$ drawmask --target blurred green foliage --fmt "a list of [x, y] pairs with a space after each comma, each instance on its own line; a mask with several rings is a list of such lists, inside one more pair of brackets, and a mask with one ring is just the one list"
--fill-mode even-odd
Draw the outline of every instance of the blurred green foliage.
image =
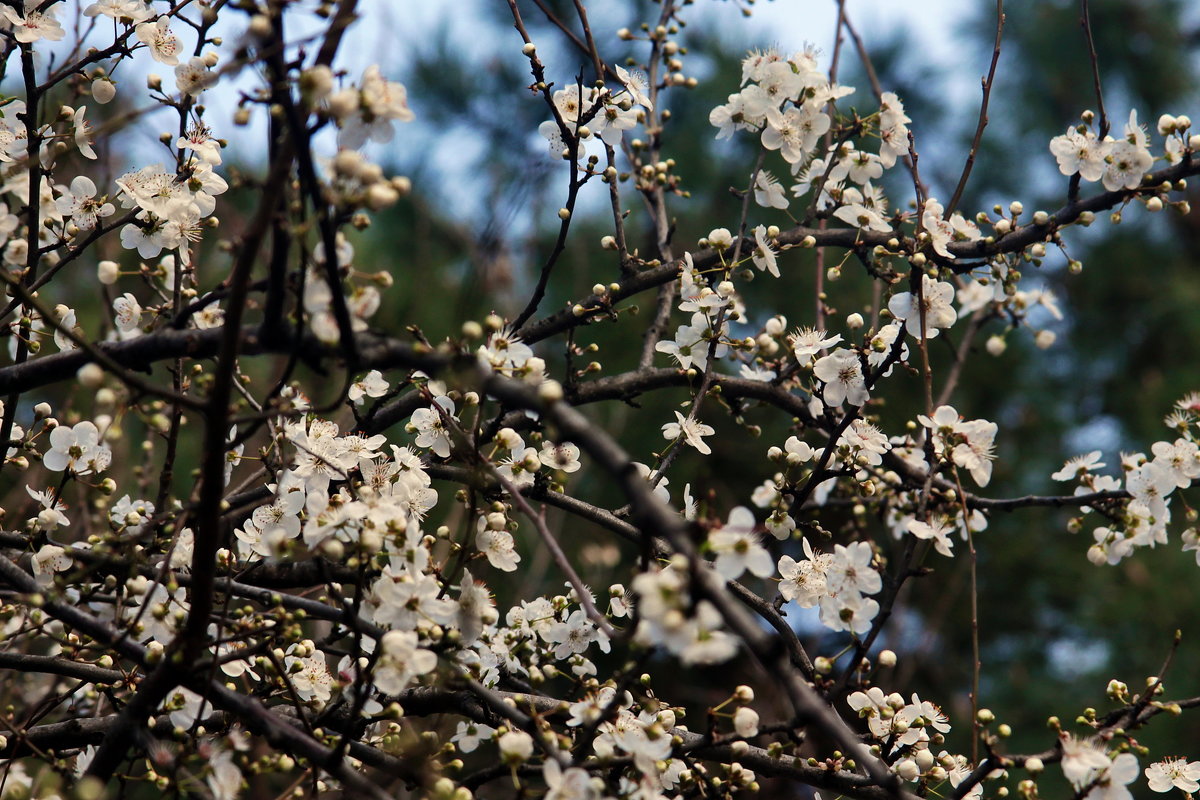
[[[1065, 313], [1054, 348], [1036, 350], [1027, 331], [1012, 332], [1004, 356], [973, 353], [951, 403], [968, 416], [998, 421], [1000, 458], [988, 496], [1064, 491], [1047, 477], [1069, 456], [1101, 446], [1112, 469], [1120, 449], [1142, 449], [1167, 434], [1160, 421], [1174, 401], [1200, 384], [1196, 218], [1128, 209], [1119, 227], [1101, 220], [1089, 230], [1068, 233], [1070, 255], [1086, 264], [1082, 275], [1070, 276], [1059, 253], [1025, 272], [1060, 295]], [[564, 169], [542, 157], [533, 130], [546, 113], [525, 88], [529, 81], [506, 18], [498, 13], [486, 35], [513, 39], [506, 56], [478, 65], [434, 36], [406, 83], [431, 127], [469, 138], [472, 154], [448, 170], [413, 153], [397, 155], [397, 165], [413, 174], [416, 193], [364, 235], [358, 252], [397, 257], [397, 284], [380, 316], [417, 324], [432, 338], [454, 334], [457, 320], [517, 311], [557, 228], [549, 223], [565, 186]], [[1117, 567], [1094, 567], [1084, 558], [1093, 525], [1074, 535], [1065, 532], [1067, 514], [1039, 509], [996, 515], [978, 541], [984, 702], [1015, 728], [1013, 750], [1039, 750], [1051, 742], [1044, 715], [1057, 713], [1068, 726], [1086, 705], [1101, 702], [1108, 677], [1122, 678], [1135, 688], [1161, 665], [1176, 627], [1186, 635], [1167, 682], [1170, 697], [1199, 694], [1194, 606], [1195, 562], [1176, 545], [1140, 553]], [[983, 148], [961, 208], [969, 213], [1020, 198], [1027, 212], [1065, 203], [1067, 179], [1057, 174], [1047, 142], [1096, 102], [1076, 3], [1007, 2], [1003, 49]], [[677, 252], [717, 226], [736, 228], [741, 202], [729, 189], [743, 185], [754, 158], [749, 137], [714, 143], [707, 112], [737, 88], [742, 52], [729, 50], [721, 31], [690, 25], [681, 37], [706, 77], [695, 90], [669, 92], [663, 156], [676, 159], [688, 198], [671, 198]], [[1092, 4], [1091, 15], [1109, 117], [1118, 136], [1132, 106], [1143, 124], [1196, 108], [1195, 40], [1182, 3], [1106, 0]], [[944, 700], [958, 725], [950, 744], [969, 750], [970, 621], [965, 556], [953, 562], [926, 562], [936, 571], [907, 590], [884, 641], [905, 653], [891, 687]], [[867, 39], [882, 83], [905, 99], [933, 195], [950, 196], [979, 113], [976, 100], [950, 105], [948, 76], [913, 52], [908, 30]], [[761, 426], [761, 438], [737, 434], [735, 421], [708, 400], [701, 415], [719, 431], [713, 458], [684, 454], [670, 473], [673, 498], [686, 483], [722, 517], [769, 475], [762, 453], [788, 436], [788, 421], [765, 409], [746, 412], [745, 424]], [[541, 312], [547, 314], [617, 276], [617, 265], [596, 243], [611, 227], [602, 187], [596, 186], [594, 213], [579, 216]], [[744, 290], [755, 323], [778, 311], [793, 325], [813, 323], [815, 270], [812, 252], [794, 251], [782, 256], [783, 280], [758, 279]], [[663, 444], [658, 428], [688, 395], [676, 389], [587, 412], [645, 461]], [[635, 299], [642, 316], [581, 329], [577, 344], [596, 343], [606, 374], [635, 366], [643, 321], [654, 309], [650, 294]], [[955, 41], [968, 83], [986, 71], [996, 19], [984, 3]], [[922, 409], [920, 382], [910, 375], [890, 380], [881, 421], [891, 433]], [[1154, 724], [1143, 739], [1165, 753], [1200, 739], [1200, 721], [1186, 716]], [[829, 287], [830, 303], [843, 315], [871, 302], [867, 281], [850, 261], [842, 281]], [[868, 84], [849, 46], [842, 54], [840, 79], [860, 89], [842, 107], [874, 108]], [[639, 200], [624, 188], [631, 245], [653, 255]], [[471, 187], [476, 211], [461, 217], [435, 199], [457, 182]], [[565, 44], [546, 59], [560, 81], [587, 67]], [[576, 520], [558, 520], [565, 539], [580, 548], [605, 539]], [[620, 504], [613, 492], [583, 477], [572, 490], [600, 503]], [[538, 45], [563, 38], [531, 10], [526, 20]], [[955, 331], [932, 349], [944, 375]], [[782, 215], [753, 208], [750, 221], [788, 225]], [[657, 8], [643, 4], [623, 16], [631, 28]], [[559, 580], [544, 570], [521, 570], [521, 581]], [[810, 642], [823, 638], [810, 621], [800, 623]], [[597, 30], [603, 48], [618, 45], [608, 31]], [[892, 196], [907, 196], [899, 168]], [[708, 692], [698, 674], [695, 697]]]
[[[535, 129], [547, 112], [535, 94], [506, 8], [497, 2], [469, 22], [481, 45], [477, 54], [456, 46], [452, 20], [426, 38], [403, 76], [420, 121], [402, 132], [385, 168], [412, 177], [414, 192], [353, 239], [360, 270], [389, 270], [396, 280], [374, 322], [392, 333], [413, 325], [432, 341], [457, 335], [462, 320], [518, 313], [557, 231], [556, 211], [565, 193], [565, 166], [550, 159]], [[1129, 208], [1120, 227], [1101, 219], [1091, 229], [1067, 233], [1071, 256], [1085, 263], [1083, 274], [1071, 276], [1057, 252], [1025, 273], [1058, 293], [1065, 313], [1053, 348], [1036, 350], [1027, 331], [1011, 332], [1008, 351], [996, 359], [981, 351], [986, 329], [950, 403], [967, 416], [999, 422], [999, 458], [987, 496], [1070, 491], [1048, 477], [1067, 457], [1101, 447], [1112, 470], [1119, 450], [1143, 450], [1168, 433], [1160, 421], [1177, 398], [1200, 387], [1200, 224], [1196, 218]], [[1166, 683], [1169, 697], [1200, 695], [1195, 559], [1171, 546], [1137, 553], [1117, 567], [1094, 567], [1084, 558], [1091, 532], [1066, 533], [1067, 513], [1034, 509], [995, 515], [978, 541], [984, 703], [1014, 728], [1013, 751], [1041, 751], [1051, 742], [1044, 715], [1057, 713], [1068, 727], [1085, 706], [1100, 703], [1109, 677], [1124, 679], [1135, 691], [1160, 666], [1176, 628], [1186, 633]], [[1096, 103], [1077, 3], [1008, 1], [1002, 56], [982, 151], [960, 208], [969, 213], [1020, 198], [1027, 213], [1064, 204], [1068, 180], [1057, 173], [1047, 143]], [[715, 143], [707, 112], [738, 87], [742, 51], [729, 48], [726, 32], [692, 24], [683, 33], [689, 74], [705, 75], [696, 89], [668, 91], [663, 156], [675, 159], [688, 197], [670, 198], [677, 254], [715, 227], [737, 228], [743, 188], [755, 158], [750, 137]], [[1131, 108], [1151, 127], [1159, 114], [1196, 112], [1196, 19], [1179, 0], [1097, 0], [1091, 15], [1109, 119], [1118, 136]], [[887, 688], [945, 702], [956, 725], [949, 749], [969, 752], [970, 620], [965, 546], [953, 562], [932, 555], [932, 575], [910, 583], [882, 641], [903, 654], [895, 675], [882, 678]], [[896, 90], [906, 104], [932, 194], [946, 199], [953, 191], [978, 113], [977, 96], [951, 105], [950, 76], [913, 52], [909, 30], [875, 37], [864, 19], [862, 27], [884, 90]], [[711, 399], [700, 415], [717, 429], [712, 458], [683, 453], [669, 474], [674, 501], [688, 483], [704, 509], [722, 518], [771, 474], [763, 453], [789, 436], [791, 421], [768, 409], [747, 409], [743, 428]], [[605, 188], [591, 185], [538, 316], [590, 294], [592, 284], [618, 279], [618, 263], [597, 241], [612, 229]], [[753, 324], [782, 312], [792, 326], [814, 322], [816, 261], [811, 250], [781, 254], [782, 280], [758, 277], [743, 291]], [[666, 444], [658, 429], [690, 395], [670, 390], [585, 411], [646, 463]], [[654, 299], [649, 292], [633, 301], [641, 313], [579, 329], [575, 344], [600, 348], [575, 360], [577, 368], [595, 358], [609, 374], [635, 366]], [[557, 533], [585, 565], [583, 575], [601, 594], [611, 580], [628, 581], [635, 553], [577, 519], [551, 515]], [[557, 83], [590, 78], [588, 63], [528, 4], [526, 22]], [[518, 586], [492, 574], [500, 604], [560, 585], [563, 579], [532, 541], [525, 541]], [[996, 19], [984, 3], [955, 40], [968, 84], [986, 71]], [[924, 409], [919, 379], [898, 370], [887, 383], [880, 424], [891, 434]], [[1164, 755], [1200, 741], [1200, 717], [1158, 720], [1140, 738]], [[842, 280], [827, 289], [839, 316], [870, 307], [870, 284], [855, 261], [849, 261]], [[623, 183], [629, 240], [646, 257], [656, 256], [640, 199]], [[730, 677], [724, 669], [694, 672], [679, 690], [696, 703], [711, 702]], [[841, 81], [859, 88], [841, 107], [876, 108], [849, 43], [841, 55]], [[633, 28], [658, 14], [655, 3], [607, 1], [597, 14]], [[611, 508], [623, 499], [585, 471], [567, 490]], [[835, 652], [842, 641], [797, 614], [801, 632], [815, 654]], [[959, 331], [952, 330], [932, 347], [936, 375], [944, 375]], [[622, 43], [592, 19], [603, 51], [641, 55], [644, 49]], [[559, 379], [565, 375], [564, 345], [553, 341], [542, 353]], [[788, 225], [782, 213], [753, 208], [750, 223]], [[898, 199], [911, 193], [899, 166], [889, 185]], [[870, 529], [887, 553], [897, 548], [878, 522]], [[575, 27], [570, 2], [547, 2], [548, 6]], [[848, 520], [834, 507], [822, 524], [834, 531]], [[780, 32], [760, 45], [803, 46]], [[248, 211], [251, 198], [231, 194], [227, 201]], [[83, 321], [94, 311], [78, 301]], [[826, 266], [844, 255], [830, 250]]]

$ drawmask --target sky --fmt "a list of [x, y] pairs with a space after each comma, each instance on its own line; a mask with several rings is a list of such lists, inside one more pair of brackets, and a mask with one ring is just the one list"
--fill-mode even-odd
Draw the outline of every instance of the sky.
[[[494, 58], [524, 62], [519, 35], [507, 24], [474, 24], [485, 8], [505, 10], [505, 0], [360, 0], [361, 19], [348, 30], [336, 64], [354, 81], [371, 64], [379, 63], [387, 79], [412, 84], [410, 65], [415, 55], [441, 32], [473, 63], [485, 64]], [[969, 5], [955, 0], [922, 0], [918, 7], [893, 0], [845, 0], [845, 10], [871, 50], [872, 42], [899, 29], [918, 41], [922, 61], [950, 78], [949, 91], [960, 93], [964, 108], [977, 102], [979, 76], [990, 53], [976, 53], [964, 60], [955, 45], [964, 14], [970, 11]], [[746, 0], [700, 0], [685, 9], [685, 18], [697, 29], [720, 32], [731, 52], [775, 46], [789, 52], [812, 45], [821, 51], [824, 65], [832, 52], [838, 9], [837, 0], [756, 0], [749, 18], [743, 14]], [[248, 128], [238, 129], [231, 124], [239, 94], [256, 90], [262, 80], [253, 70], [243, 70], [239, 75], [223, 77], [221, 85], [205, 93], [206, 119], [216, 135], [239, 143], [231, 158], [250, 164], [265, 157], [265, 114], [258, 108]], [[418, 122], [401, 128], [393, 145], [367, 145], [367, 158], [387, 163], [402, 143], [448, 175], [481, 147], [466, 131], [434, 131], [422, 126], [418, 108]], [[139, 133], [122, 136], [117, 172], [164, 160], [165, 152], [158, 141], [159, 133], [176, 129], [174, 113], [160, 109], [139, 122]], [[172, 68], [155, 62], [142, 53], [122, 66], [116, 76], [119, 91], [126, 96], [142, 95], [147, 74], [161, 73], [168, 88], [173, 86]], [[619, 14], [625, 5], [595, 0], [588, 5], [592, 26], [602, 49], [615, 42], [615, 30], [626, 26], [636, 29], [639, 21]], [[566, 52], [559, 41], [538, 43], [554, 81], [578, 68], [578, 53]], [[249, 17], [242, 12], [225, 13], [215, 32], [225, 39], [225, 52], [242, 37]], [[292, 40], [321, 34], [324, 24], [309, 14], [291, 14], [287, 33]], [[711, 76], [702, 56], [685, 61], [685, 73], [707, 81]], [[319, 152], [334, 152], [333, 131], [325, 131], [314, 141]], [[194, 48], [194, 32], [178, 23], [174, 27], [188, 53]], [[99, 25], [92, 43], [102, 47], [111, 42], [111, 28]], [[65, 41], [40, 48], [47, 57], [70, 45]], [[3, 88], [9, 93], [19, 93], [14, 73]], [[74, 28], [70, 10], [61, 16], [69, 32]], [[521, 2], [525, 14], [537, 13], [531, 2]], [[854, 59], [852, 46], [847, 42], [844, 58]], [[464, 217], [478, 209], [457, 209]], [[69, 1], [63, 8], [81, 7]], [[453, 206], [453, 197], [442, 198]]]
[[[505, 5], [504, 0], [431, 0], [422, 4], [392, 0], [361, 0], [361, 7], [373, 24], [352, 27], [340, 62], [352, 73], [383, 57], [391, 61], [386, 70], [392, 79], [406, 81], [407, 62], [434, 33], [442, 33], [472, 58], [484, 62], [491, 58], [520, 60], [521, 39], [510, 25], [465, 25], [486, 6]], [[891, 0], [845, 0], [846, 13], [868, 46], [900, 28], [918, 42], [922, 61], [947, 78], [947, 90], [968, 109], [978, 103], [980, 77], [986, 69], [990, 51], [963, 59], [956, 32], [971, 7], [960, 0], [924, 0], [916, 6]], [[789, 52], [814, 44], [823, 54], [822, 64], [826, 64], [833, 49], [838, 7], [836, 0], [757, 0], [748, 18], [741, 12], [745, 5], [733, 0], [700, 0], [685, 9], [685, 17], [695, 28], [720, 32], [732, 53], [775, 46]], [[421, 143], [422, 157], [449, 171], [465, 155], [476, 151], [479, 144], [463, 133], [441, 132], [438, 141]], [[639, 20], [613, 13], [620, 5], [594, 0], [588, 5], [592, 28], [602, 49], [620, 27], [637, 28]], [[540, 52], [553, 81], [577, 68], [578, 54], [560, 49], [557, 42], [538, 43]], [[703, 80], [708, 78], [703, 59], [685, 60], [685, 73]], [[377, 158], [387, 157], [387, 146], [366, 153]], [[532, 3], [521, 3], [524, 14], [537, 13]], [[852, 44], [847, 40], [844, 58], [854, 58]]]
[[[372, 63], [381, 63], [389, 79], [405, 82], [407, 63], [434, 31], [443, 31], [470, 56], [520, 58], [520, 39], [511, 27], [469, 24], [486, 5], [505, 4], [502, 0], [359, 0], [362, 19], [348, 30], [337, 63], [353, 77]], [[704, 29], [721, 31], [733, 49], [759, 49], [774, 45], [783, 50], [796, 50], [812, 43], [826, 54], [832, 53], [837, 13], [836, 0], [756, 0], [750, 17], [744, 17], [745, 0], [700, 0], [685, 10], [685, 18]], [[958, 66], [963, 72], [961, 85], [974, 96], [978, 91], [978, 70], [986, 66], [986, 54], [980, 54], [979, 65], [956, 63], [955, 32], [968, 6], [955, 0], [922, 0], [916, 12], [913, 5], [889, 0], [845, 0], [847, 13], [870, 47], [872, 39], [887, 31], [905, 27], [919, 42], [923, 60], [955, 73]], [[239, 89], [256, 87], [259, 77], [246, 70], [237, 80], [223, 80], [221, 88], [206, 93], [205, 100], [216, 135], [235, 135], [243, 141], [261, 141], [262, 117], [243, 135], [229, 129]], [[590, 3], [591, 20], [601, 46], [620, 26], [636, 27], [638, 20], [615, 17], [616, 4], [595, 0]], [[141, 56], [122, 67], [118, 88], [141, 92], [147, 73], [161, 73], [171, 85], [171, 69]], [[239, 40], [248, 19], [244, 13], [227, 14], [217, 29], [227, 43]], [[290, 15], [289, 38], [321, 31], [317, 24], [305, 24], [305, 15]], [[139, 157], [142, 144], [162, 158], [156, 144], [158, 132], [152, 119], [143, 140], [129, 155]], [[72, 18], [77, 3], [67, 2], [62, 17], [69, 32], [74, 28]], [[184, 26], [176, 26], [186, 50], [192, 50], [194, 35]], [[69, 46], [66, 41], [53, 45], [42, 44], [42, 51], [49, 54]], [[111, 30], [94, 40], [101, 47], [111, 41]], [[10, 77], [4, 88], [10, 93], [18, 92]], [[527, 14], [533, 5], [523, 2]], [[553, 54], [553, 42], [544, 49]]]

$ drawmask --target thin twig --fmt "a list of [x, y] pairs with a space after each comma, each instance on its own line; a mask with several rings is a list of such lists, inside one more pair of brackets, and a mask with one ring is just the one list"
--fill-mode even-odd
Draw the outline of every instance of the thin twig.
[[1002, 0], [996, 0], [997, 23], [992, 58], [987, 76], [982, 79], [982, 100], [976, 129], [964, 167], [954, 193], [944, 211], [944, 218], [948, 219], [957, 206], [963, 194], [977, 155], [984, 131], [988, 123], [988, 107], [1001, 48], [1002, 35], [1005, 19]]

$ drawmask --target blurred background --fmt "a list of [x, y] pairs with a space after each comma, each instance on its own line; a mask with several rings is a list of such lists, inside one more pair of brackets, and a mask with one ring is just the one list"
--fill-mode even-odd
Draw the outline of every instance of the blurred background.
[[[995, 359], [981, 350], [987, 334], [1003, 332], [999, 322], [985, 331], [951, 403], [969, 418], [987, 418], [1000, 424], [995, 478], [983, 494], [995, 497], [1071, 491], [1048, 477], [1070, 456], [1100, 448], [1112, 472], [1122, 451], [1144, 450], [1169, 434], [1161, 421], [1176, 400], [1200, 386], [1200, 218], [1130, 208], [1119, 227], [1106, 221], [1066, 234], [1071, 256], [1085, 263], [1082, 275], [1070, 275], [1060, 253], [1025, 271], [1027, 285], [1051, 288], [1060, 299], [1064, 319], [1033, 318], [1059, 335], [1053, 348], [1037, 350], [1028, 329], [1009, 333], [1007, 352]], [[385, 155], [414, 180], [415, 192], [395, 214], [366, 231], [362, 247], [405, 243], [387, 314], [421, 325], [431, 337], [453, 334], [463, 317], [519, 311], [557, 228], [554, 212], [565, 193], [565, 166], [548, 159], [533, 132], [546, 110], [525, 88], [531, 80], [505, 3], [479, 2], [463, 26], [464, 12], [429, 3], [415, 19], [396, 12], [399, 29], [414, 32], [416, 45], [394, 77], [406, 83], [418, 120]], [[1170, 698], [1200, 694], [1197, 561], [1177, 544], [1139, 552], [1116, 567], [1094, 567], [1085, 556], [1094, 522], [1077, 534], [1066, 533], [1067, 513], [1038, 509], [995, 515], [978, 540], [983, 677], [980, 701], [1013, 727], [1012, 752], [1036, 751], [1052, 744], [1045, 717], [1058, 714], [1068, 728], [1087, 705], [1104, 703], [1104, 686], [1115, 676], [1136, 689], [1161, 666], [1177, 627], [1186, 634], [1166, 683]], [[689, 248], [713, 227], [736, 227], [741, 204], [728, 188], [743, 185], [754, 160], [751, 136], [717, 143], [707, 113], [739, 87], [741, 59], [748, 49], [819, 47], [828, 66], [837, 14], [835, 2], [701, 3], [686, 8], [684, 73], [700, 78], [697, 89], [668, 91], [663, 156], [676, 159], [689, 198], [670, 198], [679, 247]], [[1029, 212], [1063, 206], [1067, 189], [1047, 145], [1096, 103], [1077, 2], [1006, 2], [1003, 46], [982, 150], [960, 209], [969, 215], [1018, 198]], [[987, 2], [905, 4], [850, 1], [845, 9], [868, 47], [884, 90], [897, 91], [911, 116], [923, 177], [941, 199], [953, 193], [978, 116], [980, 83], [991, 57], [997, 9]], [[1107, 108], [1116, 136], [1133, 108], [1150, 128], [1161, 113], [1196, 113], [1200, 8], [1179, 1], [1097, 0], [1091, 14]], [[889, 688], [943, 701], [956, 724], [947, 747], [969, 753], [970, 627], [966, 559], [933, 562], [934, 575], [910, 584], [883, 640], [903, 655]], [[722, 517], [768, 476], [765, 449], [786, 439], [788, 421], [767, 410], [746, 413], [746, 424], [762, 426], [761, 439], [739, 436], [730, 417], [710, 402], [700, 416], [718, 430], [714, 458], [683, 454], [669, 475], [676, 501], [685, 482]], [[594, 215], [577, 219], [569, 252], [555, 274], [546, 311], [589, 294], [592, 283], [614, 279], [617, 267], [596, 244], [612, 228], [603, 186], [584, 197]], [[752, 314], [784, 313], [792, 325], [813, 323], [814, 269], [811, 254], [784, 255], [783, 281], [759, 280], [744, 289]], [[587, 411], [647, 462], [660, 441], [659, 427], [688, 395], [675, 390], [638, 398], [642, 410], [621, 406]], [[592, 26], [606, 58], [645, 58], [646, 43], [617, 41], [614, 30], [657, 19], [658, 4], [607, 1], [590, 8]], [[529, 3], [521, 8], [552, 79], [567, 83], [588, 66]], [[581, 329], [578, 344], [596, 343], [606, 373], [635, 366], [641, 332], [630, 321]], [[1139, 737], [1157, 753], [1198, 753], [1200, 718], [1160, 719]], [[888, 384], [883, 428], [893, 434], [922, 407], [919, 380], [897, 375]], [[838, 105], [871, 113], [877, 106], [849, 39], [840, 56], [839, 80], [859, 90]], [[590, 579], [603, 589], [611, 544], [576, 521], [562, 521], [564, 535], [596, 562]], [[848, 266], [841, 281], [826, 287], [843, 317], [871, 300], [867, 281]], [[792, 609], [812, 653], [835, 653], [842, 641]], [[628, 192], [631, 242], [648, 249], [653, 239]], [[729, 682], [725, 669], [687, 684], [697, 701]], [[889, 195], [898, 202], [912, 195], [903, 169], [896, 169]], [[783, 213], [754, 208], [749, 223], [788, 225]], [[575, 490], [615, 505], [620, 500], [582, 478]], [[953, 330], [933, 348], [935, 364], [947, 365]], [[570, 2], [546, 2], [564, 20], [575, 20]]]
[[[366, 150], [390, 172], [410, 176], [414, 192], [360, 233], [350, 232], [360, 270], [389, 269], [396, 279], [373, 323], [382, 331], [416, 325], [432, 341], [457, 334], [463, 320], [519, 313], [559, 227], [555, 214], [566, 194], [566, 166], [550, 158], [535, 129], [548, 113], [529, 89], [530, 73], [506, 3], [495, 0], [407, 3], [374, 0], [339, 61], [353, 77], [374, 60], [406, 87], [417, 121], [399, 128], [393, 143]], [[1071, 256], [1084, 262], [1082, 275], [1068, 275], [1064, 256], [1051, 251], [1041, 268], [1026, 268], [1027, 287], [1046, 286], [1059, 296], [1064, 319], [1034, 318], [1059, 336], [1053, 348], [1038, 350], [1028, 330], [1012, 331], [1001, 357], [983, 353], [982, 342], [1002, 326], [986, 329], [951, 402], [965, 416], [998, 422], [998, 459], [987, 497], [1070, 492], [1048, 478], [1070, 456], [1100, 448], [1113, 473], [1121, 450], [1143, 450], [1169, 434], [1161, 420], [1178, 398], [1200, 387], [1200, 217], [1147, 213], [1134, 205], [1117, 227], [1104, 220], [1066, 234]], [[1186, 634], [1166, 683], [1169, 698], [1200, 695], [1197, 559], [1173, 541], [1168, 547], [1140, 551], [1116, 567], [1094, 567], [1085, 557], [1094, 523], [1070, 535], [1065, 512], [1037, 509], [995, 515], [978, 539], [983, 677], [980, 702], [1013, 727], [1012, 752], [1039, 751], [1053, 743], [1045, 718], [1056, 713], [1068, 727], [1086, 705], [1103, 703], [1107, 680], [1119, 677], [1136, 690], [1160, 667], [1177, 627]], [[738, 3], [703, 0], [684, 9], [684, 70], [699, 86], [667, 91], [663, 157], [674, 158], [687, 196], [670, 197], [678, 253], [715, 227], [736, 228], [742, 203], [729, 188], [744, 185], [755, 159], [751, 136], [717, 143], [707, 113], [739, 87], [741, 59], [749, 49], [818, 47], [829, 64], [837, 15], [836, 2]], [[1096, 103], [1077, 2], [1007, 1], [1003, 46], [983, 147], [960, 209], [969, 215], [1019, 198], [1028, 213], [1064, 205], [1067, 189], [1047, 145]], [[848, 1], [845, 10], [865, 41], [884, 90], [896, 91], [906, 104], [924, 177], [934, 196], [948, 199], [959, 176], [979, 110], [979, 82], [990, 61], [996, 20], [994, 3]], [[1150, 127], [1162, 112], [1198, 118], [1200, 7], [1178, 0], [1094, 0], [1091, 13], [1109, 117], [1118, 136], [1132, 107]], [[944, 703], [955, 725], [946, 747], [969, 753], [970, 634], [967, 560], [926, 561], [936, 572], [909, 584], [881, 644], [901, 652], [900, 663], [884, 687]], [[713, 458], [685, 452], [668, 474], [676, 503], [685, 484], [721, 519], [772, 474], [764, 452], [788, 437], [790, 421], [767, 409], [749, 409], [743, 423], [762, 428], [758, 439], [744, 435], [722, 407], [708, 402], [700, 417], [718, 430]], [[617, 263], [597, 243], [612, 228], [606, 186], [586, 187], [566, 254], [555, 271], [541, 316], [589, 294], [592, 284], [617, 279]], [[644, 462], [664, 445], [659, 428], [689, 396], [683, 390], [668, 390], [585, 411]], [[790, 327], [813, 324], [815, 268], [811, 251], [784, 254], [781, 281], [758, 280], [744, 290], [754, 320], [785, 313]], [[630, 578], [633, 553], [579, 520], [552, 518], [597, 591]], [[635, 0], [603, 0], [589, 9], [596, 40], [609, 63], [646, 58], [646, 43], [618, 41], [615, 30], [657, 20], [659, 5]], [[653, 298], [637, 297], [643, 316], [580, 329], [576, 344], [596, 344], [606, 375], [634, 367]], [[216, 134], [236, 141], [225, 153], [229, 172], [261, 170], [263, 119], [244, 132], [230, 127], [237, 82], [205, 97]], [[501, 606], [539, 591], [560, 592], [561, 577], [531, 537], [518, 542], [525, 561], [514, 576], [487, 575]], [[525, 20], [554, 81], [563, 86], [591, 69], [531, 2], [520, 2]], [[1158, 720], [1140, 739], [1160, 754], [1200, 755], [1200, 715]], [[881, 427], [894, 435], [923, 408], [920, 382], [899, 372], [887, 384]], [[673, 690], [699, 710], [731, 685], [728, 668], [671, 676]], [[870, 113], [878, 108], [849, 39], [840, 54], [839, 80], [859, 90], [838, 105]], [[842, 280], [827, 287], [836, 320], [871, 302], [868, 280], [848, 265]], [[845, 642], [800, 612], [789, 611], [812, 654], [833, 655]], [[637, 198], [625, 189], [630, 243], [651, 254], [654, 241]], [[613, 508], [623, 501], [584, 469], [567, 490]], [[47, 288], [46, 294], [84, 309], [101, 302], [93, 282]], [[235, 190], [223, 198], [222, 222], [234, 229], [256, 198]], [[139, 147], [154, 149], [158, 130], [150, 122], [140, 145], [102, 155], [116, 176]], [[936, 377], [958, 341], [953, 329], [932, 347]], [[912, 190], [902, 169], [894, 169], [888, 195], [903, 203]], [[752, 207], [750, 224], [789, 225], [784, 213]], [[563, 343], [551, 340], [539, 351], [561, 378]], [[574, 26], [576, 19], [570, 0], [539, 0]], [[206, 287], [214, 284], [225, 264], [210, 268], [203, 257], [198, 268]], [[871, 530], [887, 554], [897, 547], [877, 520]], [[113, 241], [96, 254], [130, 261]], [[835, 532], [843, 523], [832, 509], [820, 521]], [[136, 443], [139, 420], [129, 419], [126, 436]], [[746, 682], [762, 678], [744, 666]]]

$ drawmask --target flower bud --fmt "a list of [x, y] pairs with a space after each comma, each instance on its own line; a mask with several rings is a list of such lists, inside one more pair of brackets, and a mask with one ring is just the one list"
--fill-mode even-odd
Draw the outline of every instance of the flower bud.
[[370, 210], [378, 211], [388, 207], [396, 203], [400, 197], [399, 193], [388, 183], [375, 183], [367, 190], [366, 197], [366, 205]]
[[99, 262], [97, 269], [98, 279], [101, 284], [107, 285], [111, 285], [115, 283], [119, 276], [119, 266], [116, 262], [109, 260], [103, 260]]
[[747, 706], [742, 706], [733, 714], [733, 722], [734, 728], [738, 735], [746, 738], [755, 737], [758, 733], [759, 715], [752, 709]]
[[502, 760], [507, 764], [511, 766], [519, 765], [529, 759], [533, 752], [533, 742], [532, 737], [522, 731], [509, 731], [498, 738], [498, 744]]
[[115, 85], [108, 77], [103, 77], [93, 80], [90, 86], [90, 90], [93, 98], [100, 104], [106, 104], [114, 98], [116, 93]]
[[332, 94], [327, 101], [329, 111], [334, 118], [341, 120], [351, 115], [358, 109], [360, 100], [358, 92], [353, 89], [344, 89]]
[[104, 370], [98, 365], [93, 363], [89, 363], [80, 368], [76, 374], [76, 380], [82, 387], [94, 390], [98, 388], [103, 384], [104, 378]]

